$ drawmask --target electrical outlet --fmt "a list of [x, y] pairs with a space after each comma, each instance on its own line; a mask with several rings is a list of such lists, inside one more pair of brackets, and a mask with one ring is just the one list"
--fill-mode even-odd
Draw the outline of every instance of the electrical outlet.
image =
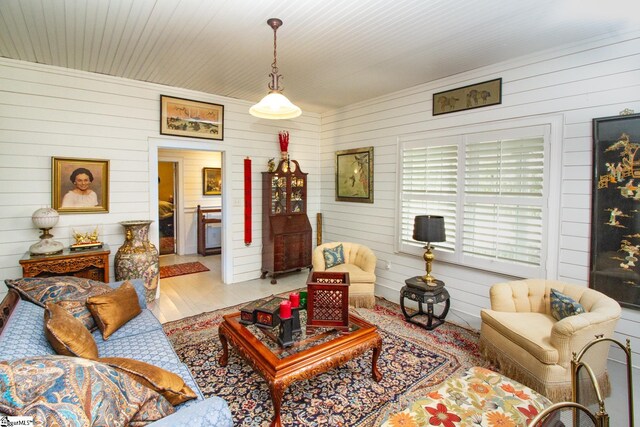
[[244, 205], [244, 200], [241, 198], [234, 198], [233, 201], [233, 206], [236, 207], [243, 207]]
[[390, 262], [386, 260], [378, 259], [377, 262], [377, 267], [381, 269], [390, 270], [391, 266], [391, 264]]

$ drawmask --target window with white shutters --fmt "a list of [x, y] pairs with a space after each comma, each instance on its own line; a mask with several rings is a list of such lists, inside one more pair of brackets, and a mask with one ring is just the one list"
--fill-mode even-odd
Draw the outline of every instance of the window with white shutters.
[[549, 126], [536, 126], [481, 133], [448, 136], [439, 138], [417, 137], [400, 141], [400, 174], [399, 239], [400, 251], [421, 255], [424, 243], [412, 240], [413, 222], [416, 215], [440, 215], [445, 217], [446, 241], [433, 244], [438, 252], [437, 259], [483, 269], [521, 276], [538, 276], [544, 273], [545, 252], [544, 245], [547, 190], [545, 182], [549, 139]]

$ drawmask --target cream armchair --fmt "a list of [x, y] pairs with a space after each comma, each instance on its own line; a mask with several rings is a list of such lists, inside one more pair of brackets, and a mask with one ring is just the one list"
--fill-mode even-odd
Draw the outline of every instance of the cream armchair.
[[[377, 259], [374, 253], [367, 247], [356, 243], [342, 242], [324, 243], [314, 249], [312, 260], [314, 271], [319, 271], [348, 272], [350, 277], [349, 296], [349, 304], [358, 307], [372, 308], [375, 304], [375, 298], [374, 294], [376, 277], [374, 273]], [[345, 263], [337, 265], [327, 269], [325, 265], [324, 249], [329, 248], [334, 248], [340, 244], [343, 245]]]
[[[493, 285], [490, 290], [491, 310], [485, 308], [481, 312], [482, 321], [480, 343], [481, 350], [488, 359], [499, 365], [501, 373], [534, 389], [555, 402], [571, 399], [571, 360], [573, 352], [578, 352], [597, 335], [611, 338], [622, 310], [616, 301], [597, 291], [583, 286], [541, 279], [529, 279]], [[570, 316], [558, 321], [551, 314], [549, 293], [552, 288], [578, 301], [585, 309], [585, 313]], [[610, 389], [606, 368], [609, 345], [604, 345], [591, 352], [589, 363], [593, 369], [603, 392], [608, 395]]]

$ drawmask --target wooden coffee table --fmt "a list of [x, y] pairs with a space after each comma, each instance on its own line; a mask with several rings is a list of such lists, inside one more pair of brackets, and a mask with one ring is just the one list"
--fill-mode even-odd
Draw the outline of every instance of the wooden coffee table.
[[223, 349], [219, 362], [224, 367], [228, 362], [228, 343], [231, 343], [241, 356], [249, 362], [256, 372], [266, 379], [273, 403], [274, 413], [271, 427], [282, 426], [280, 414], [282, 398], [287, 387], [295, 381], [309, 379], [342, 365], [372, 349], [372, 375], [374, 380], [378, 382], [383, 378], [377, 367], [377, 360], [381, 352], [382, 340], [375, 326], [354, 315], [349, 315], [350, 332], [345, 334], [334, 330], [326, 329], [307, 335], [304, 329], [296, 343], [291, 347], [284, 349], [274, 343], [274, 331], [261, 329], [254, 325], [246, 326], [239, 322], [240, 312], [224, 316], [219, 329], [219, 334]]

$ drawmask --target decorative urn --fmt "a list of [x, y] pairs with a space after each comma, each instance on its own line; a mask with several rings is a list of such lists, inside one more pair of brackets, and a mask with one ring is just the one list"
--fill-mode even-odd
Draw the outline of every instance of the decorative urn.
[[116, 281], [143, 278], [146, 291], [146, 301], [150, 304], [154, 302], [156, 295], [159, 279], [159, 253], [155, 246], [148, 240], [149, 225], [153, 222], [149, 220], [134, 220], [119, 222], [125, 229], [125, 240], [122, 246], [118, 250], [114, 258], [115, 270], [115, 277]]

